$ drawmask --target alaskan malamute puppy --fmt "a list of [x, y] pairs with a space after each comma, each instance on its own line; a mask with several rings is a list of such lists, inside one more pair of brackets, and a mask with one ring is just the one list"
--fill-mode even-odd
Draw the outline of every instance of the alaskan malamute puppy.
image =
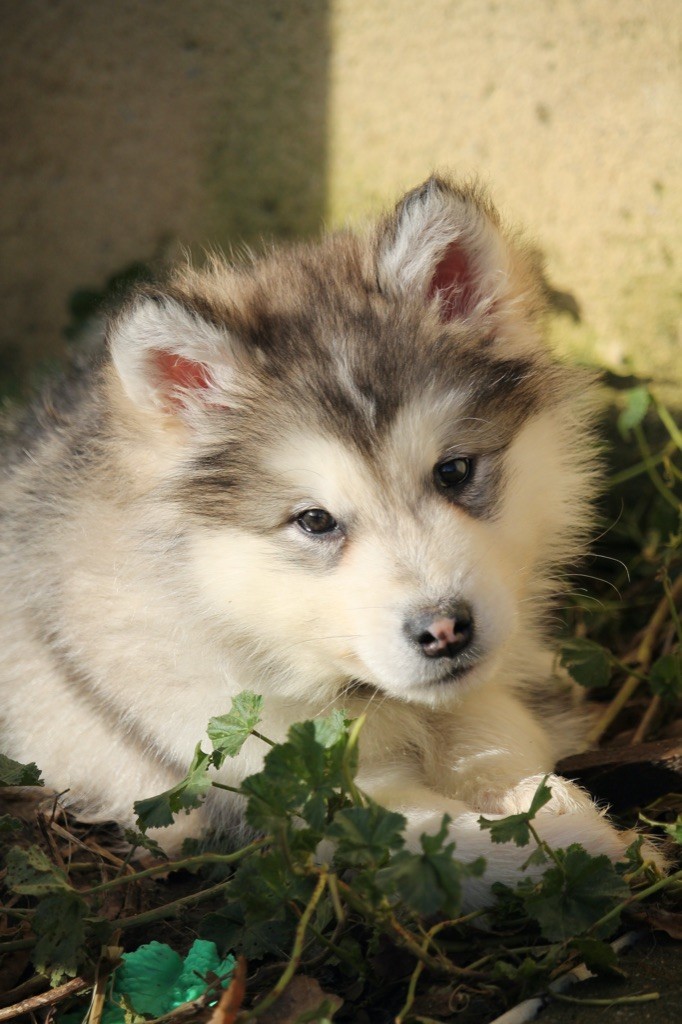
[[[158, 793], [182, 777], [210, 717], [227, 712], [233, 695], [246, 688], [265, 695], [265, 734], [282, 739], [291, 723], [339, 708], [369, 714], [362, 736], [360, 784], [378, 801], [407, 815], [410, 837], [437, 828], [448, 811], [459, 856], [488, 858], [486, 879], [469, 882], [468, 905], [483, 901], [491, 880], [511, 881], [529, 851], [491, 843], [476, 818], [525, 810], [543, 773], [580, 744], [581, 711], [552, 715], [559, 689], [543, 624], [561, 567], [582, 552], [594, 479], [590, 434], [590, 380], [551, 361], [542, 343], [543, 288], [533, 255], [501, 228], [497, 214], [481, 191], [433, 177], [405, 196], [394, 211], [363, 236], [344, 232], [233, 267], [215, 259], [204, 271], [183, 268], [162, 288], [141, 291], [110, 321], [102, 353], [17, 428], [2, 487], [0, 649], [2, 744], [8, 756], [38, 762], [52, 788], [65, 790], [84, 815], [133, 823], [132, 800]], [[540, 813], [537, 830], [555, 846], [581, 841], [591, 852], [622, 856], [625, 841], [576, 785], [551, 777], [553, 799]], [[229, 813], [230, 796], [224, 792], [159, 836], [169, 849]], [[253, 738], [223, 776], [232, 785], [259, 768], [263, 744]]]

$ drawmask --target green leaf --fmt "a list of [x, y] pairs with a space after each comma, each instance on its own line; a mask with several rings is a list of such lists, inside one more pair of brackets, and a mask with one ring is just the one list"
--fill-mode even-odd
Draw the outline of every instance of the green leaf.
[[647, 821], [651, 824], [664, 830], [677, 844], [682, 845], [682, 814], [679, 814], [675, 822], [668, 823], [649, 821], [649, 819], [644, 818], [643, 820]]
[[268, 954], [274, 954], [279, 958], [287, 957], [299, 917], [291, 911], [289, 901], [297, 896], [303, 906], [312, 892], [312, 884], [307, 880], [293, 879], [281, 857], [273, 856], [269, 864], [262, 864], [262, 858], [258, 856], [244, 861], [236, 875], [230, 891], [242, 898], [227, 903], [219, 910], [205, 917], [200, 924], [200, 935], [215, 942], [219, 949], [243, 953], [249, 959], [261, 959]]
[[335, 709], [330, 715], [314, 720], [316, 741], [322, 745], [325, 749], [329, 749], [338, 743], [344, 740], [348, 730], [349, 720], [346, 714], [342, 711]]
[[[528, 811], [510, 815], [500, 819], [488, 819], [482, 816], [478, 820], [480, 828], [490, 830], [492, 841], [496, 843], [506, 843], [512, 841], [518, 846], [525, 846], [529, 843], [530, 835], [529, 822], [533, 820], [538, 811], [551, 799], [551, 789], [544, 778], [538, 787], [529, 806]], [[526, 862], [526, 866], [532, 863], [541, 863], [544, 857], [536, 852], [532, 853]]]
[[542, 866], [547, 864], [549, 858], [542, 846], [536, 846], [523, 864], [520, 870], [525, 870], [531, 866]]
[[547, 783], [547, 776], [546, 776], [540, 783], [533, 797], [527, 813], [530, 821], [534, 818], [540, 809], [548, 803], [551, 799], [552, 792], [551, 788]]
[[496, 843], [505, 843], [513, 841], [519, 847], [526, 846], [530, 839], [530, 831], [528, 827], [529, 816], [527, 812], [514, 814], [497, 820], [490, 819], [480, 816], [478, 822], [481, 829], [489, 829], [491, 834], [491, 840]]
[[[579, 844], [573, 844], [566, 850], [554, 851], [561, 864], [548, 868], [540, 883], [522, 896], [528, 915], [538, 923], [544, 936], [551, 941], [561, 941], [581, 935], [617, 904], [629, 896], [629, 887], [619, 876], [612, 862], [604, 855], [592, 858]], [[609, 926], [608, 935], [617, 927], [618, 921], [614, 919]]]
[[219, 755], [215, 762], [218, 767], [225, 757], [235, 757], [240, 751], [245, 741], [260, 722], [263, 703], [263, 697], [248, 691], [243, 691], [234, 698], [230, 712], [225, 715], [210, 718], [207, 731], [215, 752]]
[[40, 772], [35, 763], [22, 764], [0, 753], [0, 787], [29, 786], [43, 786], [44, 784], [40, 777]]
[[649, 681], [652, 692], [664, 699], [674, 701], [682, 698], [682, 655], [679, 651], [661, 656], [652, 666], [649, 677]]
[[76, 975], [85, 955], [83, 947], [85, 939], [85, 920], [89, 910], [84, 900], [73, 891], [61, 891], [48, 896], [39, 903], [32, 920], [32, 926], [38, 940], [32, 954], [32, 959], [38, 972], [50, 976], [52, 986], [60, 984], [64, 977], [72, 977]]
[[462, 878], [483, 874], [485, 863], [481, 858], [468, 865], [454, 859], [455, 843], [444, 844], [449, 832], [450, 817], [444, 814], [441, 828], [435, 836], [422, 835], [420, 839], [422, 850], [421, 854], [403, 850], [393, 855], [388, 865], [377, 872], [376, 883], [386, 895], [396, 895], [410, 908], [420, 914], [427, 916], [440, 912], [453, 916], [457, 914], [461, 901]]
[[561, 649], [560, 660], [575, 681], [586, 688], [600, 688], [608, 685], [611, 675], [611, 657], [609, 651], [594, 641], [581, 638], [574, 638], [564, 642]]
[[147, 850], [155, 856], [161, 859], [170, 859], [158, 842], [145, 834], [134, 829], [126, 828], [124, 832], [125, 841], [134, 849], [142, 848]]
[[22, 825], [21, 821], [7, 814], [2, 814], [0, 817], [0, 836], [4, 835], [8, 835], [21, 829]]
[[43, 896], [47, 894], [72, 891], [68, 878], [62, 870], [51, 862], [41, 849], [32, 845], [25, 850], [15, 846], [9, 850], [6, 860], [7, 868], [6, 884], [12, 891], [22, 895]]
[[639, 425], [643, 420], [651, 402], [651, 396], [646, 386], [639, 386], [626, 392], [626, 405], [620, 414], [617, 422], [618, 428], [622, 435], [626, 435], [628, 431]]
[[520, 999], [531, 992], [535, 993], [542, 988], [544, 983], [550, 974], [550, 967], [527, 956], [518, 963], [513, 964], [500, 959], [493, 966], [493, 977], [513, 983]]
[[618, 966], [618, 957], [612, 948], [608, 943], [592, 938], [576, 938], [571, 943], [571, 947], [577, 951], [590, 971], [596, 974], [605, 974], [625, 977], [625, 972]]
[[[248, 799], [246, 815], [249, 825], [269, 833], [296, 814], [302, 817], [320, 835], [329, 816], [333, 802], [338, 801], [345, 784], [344, 771], [345, 759], [348, 749], [348, 735], [345, 723], [342, 729], [340, 719], [336, 715], [329, 718], [295, 724], [289, 730], [286, 742], [273, 747], [266, 756], [263, 770], [242, 782], [241, 791]], [[355, 757], [348, 766], [353, 774], [356, 763]]]
[[332, 999], [324, 998], [322, 1002], [314, 1009], [306, 1011], [299, 1015], [292, 1024], [332, 1024], [332, 1020], [336, 1012], [340, 1007], [341, 999], [337, 997], [333, 997]]
[[337, 812], [332, 823], [325, 832], [325, 836], [336, 841], [336, 856], [344, 865], [363, 866], [381, 866], [388, 858], [390, 851], [401, 848], [405, 842], [402, 833], [406, 825], [406, 820], [403, 815], [387, 810], [372, 802], [366, 807], [354, 807], [341, 810]]
[[207, 771], [213, 766], [212, 755], [205, 753], [199, 744], [196, 748], [193, 759], [188, 769], [186, 777], [170, 789], [156, 796], [135, 802], [134, 806], [138, 825], [143, 831], [152, 827], [165, 827], [172, 824], [175, 815], [182, 810], [187, 810], [200, 806], [211, 787], [211, 779]]

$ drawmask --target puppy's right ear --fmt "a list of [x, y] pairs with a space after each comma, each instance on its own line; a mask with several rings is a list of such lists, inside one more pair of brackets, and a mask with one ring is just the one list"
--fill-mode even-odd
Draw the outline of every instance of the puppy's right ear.
[[137, 405], [146, 410], [181, 416], [199, 405], [233, 406], [236, 398], [237, 360], [237, 344], [226, 328], [218, 326], [172, 297], [161, 294], [146, 294], [139, 297], [119, 314], [110, 327], [108, 337], [112, 360], [126, 394]]
[[513, 255], [494, 209], [479, 188], [457, 187], [438, 177], [433, 177], [401, 199], [393, 216], [384, 223], [378, 238], [377, 269], [379, 284], [388, 295], [410, 296], [426, 303], [434, 303], [441, 321], [466, 321], [473, 317], [488, 316], [500, 318], [513, 302], [515, 288], [512, 283]]

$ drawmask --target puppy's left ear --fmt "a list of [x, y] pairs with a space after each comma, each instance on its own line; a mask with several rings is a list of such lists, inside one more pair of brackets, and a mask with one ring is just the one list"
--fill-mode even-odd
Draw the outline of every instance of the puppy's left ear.
[[450, 322], [503, 313], [503, 308], [519, 289], [518, 271], [512, 247], [501, 230], [497, 213], [479, 190], [456, 187], [437, 177], [433, 177], [401, 199], [393, 216], [381, 228], [378, 240], [377, 271], [380, 286], [388, 295], [420, 297], [425, 303], [436, 302], [440, 319]]
[[235, 407], [239, 400], [240, 357], [241, 345], [227, 330], [217, 326], [172, 295], [146, 292], [127, 305], [109, 325], [108, 340], [112, 362], [125, 394], [139, 408], [174, 418], [191, 419], [194, 411], [210, 406]]

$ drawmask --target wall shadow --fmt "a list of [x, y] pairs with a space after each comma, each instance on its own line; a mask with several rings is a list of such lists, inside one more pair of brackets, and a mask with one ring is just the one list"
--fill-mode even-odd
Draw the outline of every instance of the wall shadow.
[[209, 192], [215, 196], [215, 218], [207, 230], [224, 244], [239, 237], [252, 241], [262, 236], [289, 238], [318, 232], [326, 207], [328, 72], [329, 54], [328, 3], [313, 0], [303, 3], [276, 3], [260, 0], [238, 9], [238, 51], [232, 52], [231, 76], [240, 83], [239, 93], [235, 98], [226, 84], [221, 126], [211, 154]]
[[178, 246], [230, 248], [260, 238], [290, 238], [317, 233], [324, 217], [326, 199], [329, 14], [326, 0], [101, 0], [30, 0], [18, 5], [4, 5], [0, 41], [0, 135], [3, 139], [3, 189], [0, 198], [0, 345], [13, 372], [63, 350], [71, 296], [87, 289], [95, 295], [129, 266], [172, 254]]

